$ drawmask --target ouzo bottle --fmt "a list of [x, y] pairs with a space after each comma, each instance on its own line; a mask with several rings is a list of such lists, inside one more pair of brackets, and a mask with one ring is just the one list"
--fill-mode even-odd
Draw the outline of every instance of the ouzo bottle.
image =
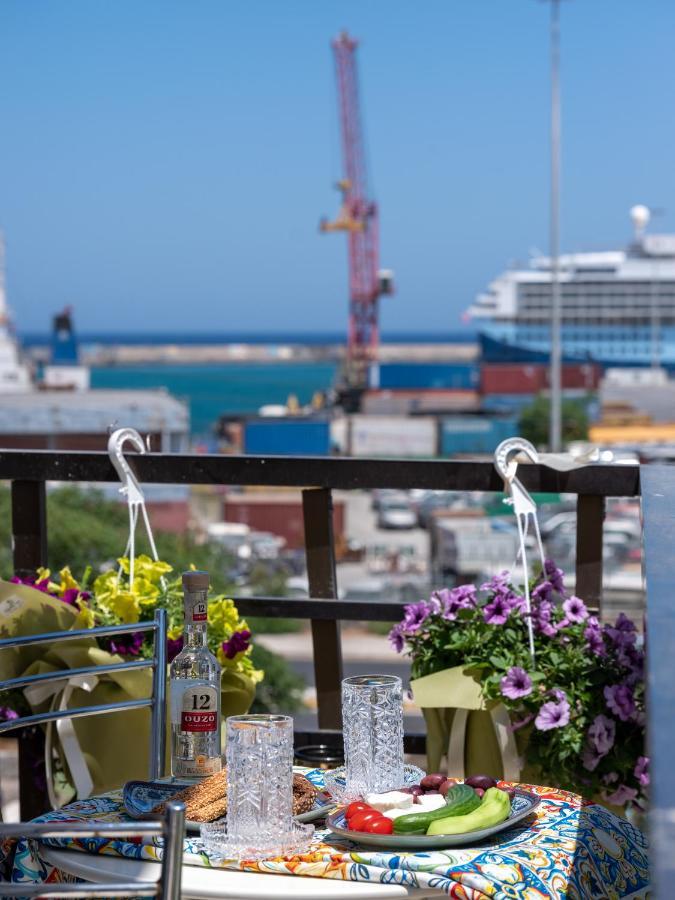
[[174, 777], [190, 781], [195, 781], [220, 771], [222, 766], [221, 751], [221, 693], [220, 689], [221, 667], [207, 646], [208, 600], [209, 576], [207, 572], [191, 571], [183, 573], [182, 582], [184, 593], [184, 643], [182, 651], [173, 659], [170, 668], [171, 748], [171, 769]]

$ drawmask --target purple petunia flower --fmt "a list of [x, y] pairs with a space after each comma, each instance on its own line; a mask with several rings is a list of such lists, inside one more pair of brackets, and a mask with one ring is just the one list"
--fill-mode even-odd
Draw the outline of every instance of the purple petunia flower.
[[508, 570], [504, 570], [500, 573], [495, 575], [487, 582], [481, 584], [480, 589], [491, 593], [506, 593], [510, 592], [510, 573]]
[[183, 636], [182, 635], [175, 639], [167, 638], [167, 657], [169, 664], [180, 653], [183, 648], [184, 642]]
[[622, 647], [635, 644], [637, 635], [635, 626], [632, 621], [628, 619], [624, 613], [620, 613], [613, 627], [609, 625], [605, 626], [605, 633], [617, 647]]
[[483, 612], [484, 621], [488, 624], [496, 625], [500, 625], [505, 623], [509, 617], [512, 609], [508, 601], [502, 595], [496, 595], [491, 602], [484, 607]]
[[620, 685], [606, 686], [603, 691], [607, 706], [621, 721], [629, 721], [634, 715], [636, 711], [632, 690], [627, 684], [618, 684]]
[[404, 611], [403, 628], [403, 632], [411, 635], [417, 633], [433, 610], [433, 607], [427, 602], [422, 600], [417, 603], [411, 604], [406, 606]]
[[541, 707], [534, 723], [536, 728], [541, 731], [546, 731], [554, 728], [563, 727], [568, 724], [570, 717], [570, 706], [566, 699], [557, 702], [551, 701], [544, 703]]
[[551, 582], [546, 579], [535, 586], [532, 591], [532, 598], [534, 602], [550, 603], [553, 595], [553, 586]]
[[229, 640], [222, 643], [222, 649], [226, 658], [231, 660], [239, 653], [247, 650], [250, 644], [251, 632], [246, 629], [234, 632]]
[[396, 652], [400, 653], [404, 649], [405, 643], [405, 638], [403, 634], [403, 623], [397, 623], [391, 630], [388, 636], [389, 640]]
[[602, 756], [606, 755], [614, 744], [616, 728], [615, 722], [611, 719], [601, 714], [596, 717], [586, 733], [592, 747]]
[[546, 559], [544, 565], [544, 571], [554, 590], [561, 595], [565, 595], [564, 580], [564, 571], [557, 567], [554, 561], [550, 559]]
[[634, 769], [634, 775], [638, 780], [639, 784], [643, 787], [648, 786], [650, 782], [649, 769], [650, 757], [640, 756]]
[[439, 609], [443, 618], [449, 621], [454, 621], [457, 617], [458, 610], [474, 608], [476, 604], [475, 593], [476, 595], [476, 589], [474, 585], [463, 585], [452, 589], [443, 589], [432, 593], [431, 600], [438, 602]]
[[613, 793], [609, 794], [605, 793], [605, 800], [609, 803], [622, 806], [628, 802], [634, 800], [637, 796], [637, 790], [629, 787], [622, 783]]
[[14, 710], [9, 707], [0, 707], [0, 721], [11, 721], [19, 719], [19, 714]]
[[552, 620], [553, 606], [549, 601], [543, 599], [532, 611], [532, 619], [534, 630], [540, 633], [547, 637], [552, 637], [557, 634], [558, 628]]
[[114, 638], [110, 638], [108, 644], [110, 652], [122, 655], [130, 655], [134, 656], [138, 655], [143, 643], [143, 633], [139, 632], [129, 634], [125, 634]]
[[37, 581], [36, 576], [32, 575], [23, 578], [15, 575], [10, 578], [11, 583], [28, 585], [45, 593], [49, 593], [48, 587], [49, 585], [49, 579], [47, 578]]
[[588, 618], [587, 626], [584, 631], [584, 638], [586, 639], [588, 648], [594, 655], [600, 656], [604, 656], [607, 652], [602, 634], [602, 630], [597, 618], [594, 615]]
[[520, 720], [512, 721], [508, 727], [511, 732], [515, 732], [526, 726], [530, 724], [534, 718], [534, 714], [527, 714], [524, 718]]
[[527, 696], [532, 692], [533, 686], [531, 678], [525, 670], [520, 667], [512, 666], [502, 678], [500, 682], [502, 695], [510, 699], [516, 699]]
[[87, 601], [91, 598], [91, 594], [85, 591], [81, 591], [76, 588], [69, 588], [65, 590], [60, 598], [64, 602], [73, 606], [77, 606], [77, 600]]
[[589, 614], [585, 604], [580, 598], [573, 596], [564, 601], [562, 605], [564, 612], [569, 623], [580, 624], [588, 618]]
[[590, 772], [593, 772], [603, 757], [601, 753], [600, 755], [595, 748], [588, 746], [584, 748], [582, 755], [582, 764], [585, 769]]

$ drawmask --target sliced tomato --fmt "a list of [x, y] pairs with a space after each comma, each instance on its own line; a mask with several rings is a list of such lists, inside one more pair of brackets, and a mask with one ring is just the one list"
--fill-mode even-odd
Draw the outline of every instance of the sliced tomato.
[[390, 819], [384, 816], [380, 816], [380, 817], [373, 819], [366, 823], [366, 831], [375, 834], [389, 835], [393, 833], [393, 820]]
[[345, 818], [349, 821], [356, 813], [372, 809], [367, 803], [361, 802], [356, 801], [351, 803], [350, 803], [345, 812]]
[[370, 821], [381, 817], [381, 813], [377, 810], [369, 809], [369, 810], [358, 812], [349, 820], [348, 824], [349, 830], [360, 831], [365, 831], [367, 830], [366, 826]]

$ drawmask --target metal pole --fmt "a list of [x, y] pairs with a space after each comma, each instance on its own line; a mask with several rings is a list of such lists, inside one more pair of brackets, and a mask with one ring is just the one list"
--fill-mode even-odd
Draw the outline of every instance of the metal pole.
[[550, 408], [549, 448], [551, 452], [560, 452], [562, 444], [561, 383], [561, 298], [559, 270], [560, 232], [560, 94], [559, 76], [560, 50], [559, 0], [551, 0], [550, 42], [551, 84], [551, 191], [550, 214], [551, 307], [550, 396]]

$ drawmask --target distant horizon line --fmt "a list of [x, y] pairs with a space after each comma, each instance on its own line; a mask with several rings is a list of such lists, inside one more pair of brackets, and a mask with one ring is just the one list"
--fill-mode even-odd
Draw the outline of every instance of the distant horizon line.
[[[228, 343], [257, 344], [273, 343], [298, 344], [308, 343], [321, 344], [344, 344], [346, 340], [345, 332], [334, 330], [295, 331], [288, 330], [212, 332], [199, 331], [189, 332], [168, 330], [164, 331], [132, 332], [111, 330], [75, 331], [79, 344], [93, 343], [142, 344], [193, 344], [197, 343], [212, 344]], [[382, 343], [436, 343], [470, 341], [476, 339], [477, 331], [467, 326], [441, 332], [435, 331], [400, 330], [383, 332], [380, 338]], [[51, 333], [47, 331], [17, 330], [17, 337], [23, 344], [30, 345], [50, 343]]]

